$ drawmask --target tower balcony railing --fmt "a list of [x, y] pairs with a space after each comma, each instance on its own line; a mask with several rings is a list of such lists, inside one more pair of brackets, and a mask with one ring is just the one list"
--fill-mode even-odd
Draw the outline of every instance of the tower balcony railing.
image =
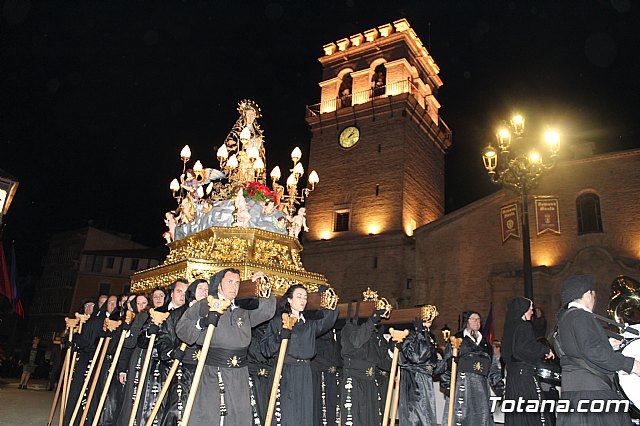
[[[306, 118], [313, 117], [351, 107], [384, 98], [409, 93], [413, 95], [421, 106], [425, 109], [425, 113], [429, 113], [429, 104], [423, 95], [421, 95], [416, 86], [409, 80], [403, 80], [376, 87], [370, 89], [331, 99], [312, 105], [307, 105], [306, 110]], [[440, 139], [445, 147], [449, 147], [452, 142], [452, 132], [446, 123], [438, 116], [435, 120], [431, 121], [430, 127], [438, 134]]]
[[370, 101], [406, 93], [410, 93], [417, 97], [420, 104], [424, 107], [428, 105], [425, 101], [423, 96], [419, 94], [417, 87], [409, 80], [401, 80], [381, 86], [374, 87], [370, 89], [349, 94], [326, 100], [316, 104], [311, 105], [307, 105], [306, 112], [307, 117], [315, 116], [326, 113], [333, 112], [340, 109], [366, 103]]

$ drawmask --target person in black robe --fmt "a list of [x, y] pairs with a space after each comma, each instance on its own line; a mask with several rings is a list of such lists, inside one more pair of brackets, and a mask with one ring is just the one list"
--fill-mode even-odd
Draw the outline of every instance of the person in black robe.
[[[117, 371], [117, 360], [114, 359], [120, 337], [122, 333], [126, 334], [130, 327], [124, 320], [127, 310], [131, 309], [128, 303], [123, 306], [117, 305], [116, 309], [107, 315], [109, 319], [115, 321], [121, 321], [121, 325], [111, 334], [111, 339], [109, 343], [104, 364], [103, 366], [99, 389], [107, 385], [107, 378], [109, 370], [115, 361]], [[99, 426], [113, 426], [116, 424], [124, 394], [124, 385], [119, 382], [118, 374], [114, 374], [108, 387], [108, 392], [100, 415]], [[98, 398], [102, 395], [100, 390], [93, 398]], [[107, 304], [110, 304], [108, 299]]]
[[[89, 318], [83, 326], [81, 333], [74, 335], [73, 340], [74, 347], [77, 359], [72, 376], [64, 419], [64, 424], [69, 425], [78, 400], [82, 401], [81, 402], [73, 424], [78, 425], [85, 407], [89, 390], [89, 385], [81, 395], [82, 388], [85, 381], [100, 338], [104, 336], [103, 325], [106, 309], [105, 303], [101, 309], [95, 309], [91, 306], [93, 302], [88, 302], [89, 307], [85, 302], [85, 314], [91, 313]], [[91, 383], [91, 379], [96, 372], [94, 368], [88, 383]], [[96, 405], [92, 400], [92, 405], [95, 410]]]
[[[257, 308], [249, 310], [236, 305], [235, 301], [240, 284], [240, 270], [228, 268], [212, 275], [209, 290], [211, 295], [217, 298], [230, 300], [233, 304], [221, 314], [210, 312], [206, 298], [197, 302], [186, 311], [178, 322], [176, 333], [179, 339], [190, 345], [196, 344], [202, 345], [209, 325], [214, 325], [215, 328], [191, 414], [190, 423], [194, 425], [218, 425], [222, 416], [226, 426], [247, 426], [252, 424], [257, 417], [251, 404], [248, 369], [246, 363], [246, 356], [251, 339], [251, 328], [256, 326], [272, 318], [274, 314], [276, 305], [275, 296], [259, 299]], [[263, 273], [255, 273], [251, 279], [256, 280]]]
[[[596, 282], [592, 275], [579, 275], [570, 278], [561, 285], [561, 302], [563, 306], [557, 315], [557, 324], [554, 333], [556, 353], [560, 356], [562, 369], [561, 399], [570, 401], [570, 412], [559, 412], [557, 422], [558, 426], [588, 425], [605, 426], [629, 425], [631, 421], [628, 412], [615, 412], [618, 404], [610, 404], [624, 398], [615, 389], [612, 378], [617, 371], [640, 374], [640, 362], [613, 349], [622, 342], [612, 339], [608, 340], [602, 325], [597, 322], [592, 311], [595, 305], [595, 295]], [[578, 400], [602, 400], [606, 402], [603, 413], [578, 412]]]
[[[149, 301], [145, 295], [137, 295], [130, 303], [133, 309], [135, 309], [136, 315], [127, 334], [118, 364], [118, 380], [124, 387], [121, 405], [116, 424], [119, 426], [128, 426], [134, 401], [138, 386], [146, 349], [138, 346], [138, 339], [149, 316], [148, 311]], [[139, 405], [136, 417], [138, 419], [142, 412], [142, 405]]]
[[381, 423], [383, 404], [381, 394], [376, 377], [376, 370], [382, 363], [387, 354], [387, 342], [382, 342], [381, 337], [377, 330], [377, 325], [382, 319], [383, 310], [375, 310], [370, 317], [363, 324], [358, 324], [358, 303], [353, 320], [348, 313], [347, 321], [341, 332], [341, 353], [343, 361], [343, 379], [340, 390], [341, 406], [341, 418], [343, 423], [355, 426], [369, 426]]
[[[136, 418], [138, 424], [146, 424], [148, 418], [156, 403], [157, 398], [170, 368], [167, 364], [161, 361], [158, 348], [159, 341], [157, 338], [158, 333], [165, 331], [167, 326], [166, 321], [158, 325], [151, 322], [151, 318], [149, 316], [144, 324], [138, 337], [138, 347], [146, 352], [152, 335], [157, 335], [151, 350], [151, 355], [147, 373], [141, 395], [139, 404], [141, 408], [140, 417]], [[184, 305], [185, 301], [185, 294], [188, 287], [188, 283], [185, 278], [180, 278], [169, 286], [168, 298], [163, 289], [159, 288], [155, 289], [152, 293], [154, 298], [153, 301], [157, 305], [162, 299], [162, 305], [154, 308], [156, 312], [169, 312]], [[162, 404], [153, 424], [157, 425], [162, 418], [164, 408]]]
[[333, 329], [328, 332], [320, 336], [316, 340], [316, 355], [311, 361], [311, 367], [313, 375], [314, 389], [314, 413], [313, 418], [314, 422], [314, 426], [335, 425], [339, 416], [339, 398], [340, 378], [342, 367], [342, 359], [340, 354], [341, 348], [338, 335], [337, 330]]
[[400, 391], [398, 417], [400, 426], [418, 426], [437, 425], [436, 404], [436, 397], [433, 382], [433, 374], [439, 375], [447, 368], [444, 360], [438, 359], [436, 338], [430, 331], [431, 322], [423, 322], [422, 318], [417, 318], [414, 324], [414, 329], [402, 343], [399, 360], [400, 374]]
[[[313, 426], [313, 385], [310, 361], [316, 354], [316, 338], [325, 333], [333, 327], [338, 315], [337, 307], [333, 311], [322, 310], [319, 319], [306, 318], [303, 313], [307, 303], [307, 290], [303, 285], [297, 284], [289, 287], [280, 300], [278, 312], [271, 321], [267, 330], [261, 341], [261, 352], [267, 357], [277, 357], [283, 339], [289, 339], [286, 355], [280, 381], [279, 392], [279, 408], [274, 415], [282, 426]], [[286, 313], [299, 319], [292, 330], [282, 329], [282, 313]], [[319, 292], [325, 291], [326, 287], [320, 285]]]
[[[455, 385], [453, 422], [460, 425], [479, 426], [494, 424], [490, 400], [490, 387], [494, 390], [497, 396], [502, 396], [504, 389], [504, 385], [498, 363], [492, 363], [492, 356], [493, 350], [485, 336], [480, 333], [481, 325], [481, 315], [474, 311], [466, 311], [463, 315], [463, 329], [456, 333], [454, 337], [462, 339], [461, 345], [458, 351], [456, 381]], [[445, 359], [447, 359], [447, 369], [441, 376], [441, 389], [448, 397], [451, 383], [452, 349], [449, 342], [445, 349]], [[448, 419], [448, 398], [445, 401], [445, 411], [443, 419]]]
[[179, 350], [182, 343], [177, 336], [176, 327], [180, 319], [189, 307], [194, 303], [207, 297], [209, 290], [209, 283], [202, 279], [197, 279], [189, 285], [185, 298], [185, 303], [180, 307], [170, 311], [170, 315], [166, 322], [166, 327], [161, 327], [158, 336], [158, 353], [161, 360], [169, 369], [176, 359], [180, 361], [178, 368], [168, 390], [165, 398], [163, 412], [158, 414], [159, 424], [163, 426], [175, 426], [181, 422], [197, 363], [197, 353], [200, 349], [195, 345], [187, 346], [184, 351]]
[[[101, 389], [104, 387], [106, 379], [117, 344], [113, 339], [113, 337], [120, 334], [104, 330], [104, 323], [105, 319], [119, 320], [118, 300], [116, 295], [110, 295], [98, 310], [95, 316], [91, 321], [96, 323], [96, 327], [100, 327], [99, 333], [96, 338], [98, 339], [103, 338], [103, 344], [107, 344], [107, 350], [100, 370], [97, 370], [97, 364], [94, 368], [84, 398], [88, 399], [90, 384], [93, 382], [95, 375], [99, 375], [87, 414], [87, 423], [92, 422], [95, 417], [101, 394]], [[84, 411], [80, 411], [76, 419], [80, 420]], [[106, 338], [111, 337], [110, 341], [107, 343]], [[95, 363], [99, 363], [99, 358], [97, 358]], [[83, 410], [85, 406], [83, 401]]]
[[[502, 358], [506, 364], [507, 376], [505, 399], [517, 401], [519, 396], [528, 401], [538, 400], [542, 404], [543, 395], [541, 385], [535, 373], [536, 363], [545, 359], [553, 359], [554, 355], [550, 348], [536, 340], [531, 320], [533, 313], [533, 304], [531, 300], [523, 297], [516, 297], [508, 302], [502, 345]], [[521, 413], [513, 411], [505, 413], [505, 425], [533, 426], [547, 424], [549, 420], [547, 414], [541, 411], [537, 412], [525, 412]]]
[[274, 367], [274, 358], [264, 356], [260, 348], [260, 344], [269, 326], [268, 321], [256, 327], [252, 328], [252, 337], [250, 346], [249, 346], [247, 359], [250, 379], [252, 397], [255, 403], [256, 411], [260, 420], [260, 424], [264, 424], [271, 390], [270, 381]]
[[375, 375], [377, 388], [381, 403], [383, 409], [386, 402], [391, 368], [394, 348], [394, 344], [386, 327], [378, 327], [374, 332], [379, 335], [374, 340], [378, 343], [379, 347], [378, 350], [381, 356], [376, 366], [376, 371]]
[[51, 350], [51, 368], [48, 387], [48, 391], [53, 391], [56, 387], [59, 379], [61, 375], [62, 366], [64, 357], [63, 354], [63, 343], [61, 337], [58, 335], [53, 338]]

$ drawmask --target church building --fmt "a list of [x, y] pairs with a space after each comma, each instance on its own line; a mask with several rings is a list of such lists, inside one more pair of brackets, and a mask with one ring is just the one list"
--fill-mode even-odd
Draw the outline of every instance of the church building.
[[[501, 209], [518, 202], [519, 195], [506, 188], [444, 216], [444, 177], [445, 155], [452, 142], [452, 133], [439, 114], [438, 91], [442, 85], [438, 66], [407, 21], [403, 19], [324, 45], [324, 55], [318, 58], [323, 68], [319, 103], [307, 106], [307, 120], [312, 133], [309, 168], [316, 170], [323, 180], [307, 203], [307, 217], [311, 231], [305, 235], [303, 257], [306, 268], [324, 274], [344, 301], [358, 299], [369, 286], [401, 308], [434, 303], [441, 313], [433, 327], [457, 328], [458, 313], [472, 308], [485, 316], [493, 305], [496, 338], [501, 336], [507, 300], [523, 294], [522, 235], [518, 232], [505, 240], [502, 230]], [[560, 302], [560, 284], [574, 274], [594, 274], [599, 282], [597, 312], [605, 314], [612, 282], [621, 274], [640, 281], [640, 215], [634, 207], [640, 199], [640, 149], [595, 155], [593, 143], [565, 147], [556, 166], [528, 196], [535, 305], [542, 308], [550, 325]], [[543, 206], [546, 199], [553, 203], [553, 229], [544, 228]], [[478, 162], [483, 144], [478, 140]]]

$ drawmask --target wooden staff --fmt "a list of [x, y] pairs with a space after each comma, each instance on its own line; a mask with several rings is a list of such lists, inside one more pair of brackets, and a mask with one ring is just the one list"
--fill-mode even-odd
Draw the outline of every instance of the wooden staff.
[[[150, 337], [146, 352], [144, 361], [139, 379], [138, 386], [133, 405], [131, 414], [128, 425], [133, 426], [136, 418], [138, 408], [143, 391], [145, 387], [145, 381], [153, 350], [153, 346], [155, 342], [156, 335], [154, 332]], [[169, 312], [164, 313], [155, 311], [152, 307], [149, 312], [149, 316], [152, 323], [159, 326], [168, 318]]]
[[[76, 354], [72, 352], [71, 362], [67, 375], [65, 384], [64, 397], [64, 411], [67, 405], [71, 386], [73, 379], [73, 375], [77, 358]], [[82, 314], [76, 313], [75, 317], [78, 322], [77, 329], [77, 333], [80, 334], [82, 333], [82, 327], [84, 323], [88, 321], [90, 315], [86, 314]], [[60, 426], [62, 426], [62, 415], [60, 421]]]
[[96, 364], [98, 357], [103, 345], [105, 337], [100, 337], [99, 341], [95, 351], [90, 365], [77, 400], [69, 425], [73, 425], [80, 408], [82, 402], [83, 396], [88, 386], [91, 376]]
[[396, 375], [393, 400], [391, 414], [390, 420], [391, 418], [391, 424], [395, 424], [395, 420], [397, 415], [397, 410], [399, 402], [400, 386], [400, 376], [399, 365], [398, 368], [398, 372]]
[[453, 419], [454, 401], [456, 386], [457, 367], [457, 363], [456, 358], [458, 354], [458, 350], [461, 344], [462, 340], [461, 338], [456, 338], [452, 336], [450, 340], [453, 352], [450, 384], [449, 401], [448, 422], [448, 426], [452, 426]]
[[[68, 348], [66, 353], [64, 362], [58, 380], [56, 391], [48, 420], [47, 426], [51, 426], [53, 419], [59, 396], [61, 403], [61, 409], [63, 405], [63, 397], [60, 391], [65, 389], [62, 385], [66, 377], [66, 372], [69, 365], [70, 359], [70, 349]], [[71, 341], [73, 336], [73, 331], [76, 325], [77, 321], [71, 319], [67, 317], [65, 320], [66, 326], [65, 331], [68, 335], [68, 340]]]
[[409, 330], [404, 330], [400, 331], [390, 328], [388, 333], [391, 335], [391, 339], [395, 342], [393, 354], [392, 363], [386, 399], [384, 412], [382, 420], [382, 426], [387, 426], [389, 423], [389, 417], [394, 384], [398, 365], [399, 351], [398, 344], [402, 342], [409, 334]]
[[66, 369], [67, 363], [67, 359], [65, 355], [65, 360], [63, 364], [60, 377], [58, 379], [56, 390], [54, 398], [48, 419], [47, 426], [51, 426], [53, 418], [62, 386], [64, 370]]
[[[123, 346], [126, 339], [127, 330], [123, 329], [121, 333], [115, 353], [108, 373], [106, 382], [102, 392], [98, 406], [96, 412], [97, 414], [93, 421], [92, 426], [97, 426], [99, 421], [101, 412], [105, 402], [113, 377], [115, 371], [117, 367], [117, 363]], [[132, 311], [127, 311], [125, 318], [125, 323], [130, 325], [135, 315]]]
[[[80, 425], [84, 425], [89, 411], [90, 406], [100, 374], [108, 348], [108, 346], [111, 340], [111, 334], [105, 338], [105, 339], [96, 370], [87, 399], [80, 422]], [[121, 321], [113, 321], [106, 318], [103, 324], [103, 331], [112, 333], [114, 331], [121, 325]], [[96, 419], [100, 417], [100, 411], [96, 411], [95, 415]]]
[[[275, 407], [276, 398], [285, 357], [289, 339], [283, 339], [282, 339], [273, 380], [268, 409], [265, 421], [265, 426], [271, 426]], [[284, 329], [291, 330], [297, 321], [297, 318], [286, 313], [282, 313], [282, 328]]]
[[[183, 426], [187, 426], [190, 416], [199, 384], [213, 335], [215, 327], [213, 324], [209, 324], [207, 328], [202, 348], [199, 354], [198, 362], [191, 387], [188, 397], [181, 425]], [[223, 314], [225, 309], [229, 307], [232, 302], [228, 299], [219, 300], [210, 295], [208, 295], [207, 300], [209, 307], [209, 312], [216, 312], [221, 315]]]
[[[146, 426], [151, 426], [159, 410], [169, 388], [172, 380], [174, 376], [181, 361], [177, 359], [174, 359], [170, 370], [168, 374], [161, 390], [158, 396], [152, 411], [147, 421]], [[179, 351], [184, 352], [187, 347], [187, 343], [181, 343]]]

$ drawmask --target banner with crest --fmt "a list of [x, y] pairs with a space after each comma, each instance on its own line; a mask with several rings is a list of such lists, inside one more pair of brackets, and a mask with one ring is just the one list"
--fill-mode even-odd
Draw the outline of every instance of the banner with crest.
[[500, 215], [502, 238], [503, 243], [507, 241], [510, 237], [521, 238], [520, 227], [520, 210], [518, 201], [505, 205], [500, 208]]
[[536, 223], [537, 227], [537, 236], [548, 231], [556, 234], [560, 234], [559, 204], [558, 199], [546, 198], [536, 198], [535, 201]]

